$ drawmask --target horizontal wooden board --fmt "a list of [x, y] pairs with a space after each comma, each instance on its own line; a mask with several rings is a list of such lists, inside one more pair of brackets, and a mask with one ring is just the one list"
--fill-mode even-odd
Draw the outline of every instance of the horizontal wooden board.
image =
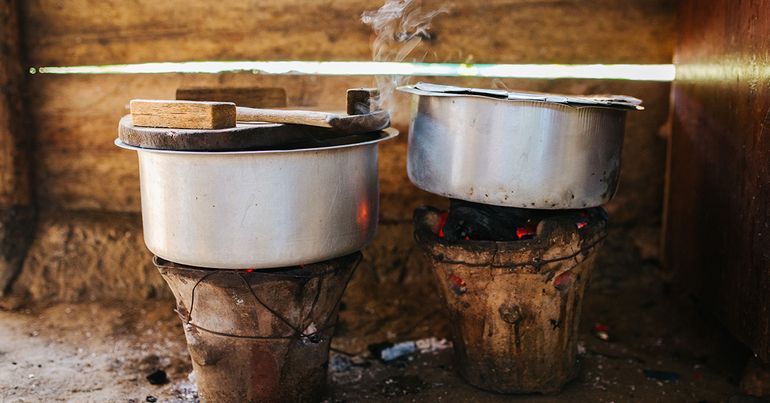
[[[127, 111], [128, 101], [133, 98], [174, 99], [176, 87], [221, 85], [230, 86], [279, 86], [286, 87], [290, 105], [317, 107], [330, 110], [344, 110], [347, 88], [373, 85], [372, 77], [262, 76], [243, 73], [216, 75], [186, 75], [182, 74], [150, 75], [52, 76], [35, 76], [32, 82], [37, 149], [36, 181], [38, 200], [42, 206], [50, 208], [136, 212], [140, 209], [137, 160], [133, 152], [122, 150], [114, 146], [118, 121]], [[616, 93], [632, 95], [645, 99], [646, 111], [629, 113], [620, 190], [607, 208], [618, 223], [639, 219], [654, 225], [659, 222], [665, 147], [658, 131], [667, 119], [669, 84], [649, 82], [572, 80], [491, 80], [460, 78], [432, 78], [425, 81], [480, 87], [491, 87], [571, 93]], [[393, 125], [403, 133], [395, 140], [382, 144], [380, 156], [382, 203], [381, 219], [390, 220], [408, 220], [414, 207], [426, 202], [441, 203], [442, 199], [416, 189], [406, 177], [406, 163], [409, 98], [399, 92], [394, 99]]]
[[[171, 61], [212, 60], [371, 60], [372, 30], [359, 20], [365, 10], [377, 10], [384, 2], [380, 0], [271, 0], [205, 2], [138, 0], [68, 0], [30, 0], [22, 2], [28, 60], [34, 66], [95, 65]], [[425, 12], [445, 7], [449, 11], [435, 18], [428, 41], [407, 58], [438, 62], [515, 63], [670, 63], [675, 33], [673, 2], [668, 0], [491, 0], [483, 2], [424, 0], [421, 7]]]

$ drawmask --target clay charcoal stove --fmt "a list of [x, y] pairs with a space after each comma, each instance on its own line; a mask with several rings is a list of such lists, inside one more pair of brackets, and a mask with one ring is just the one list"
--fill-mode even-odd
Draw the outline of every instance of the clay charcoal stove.
[[155, 254], [154, 262], [177, 299], [177, 312], [182, 320], [200, 397], [207, 402], [321, 401], [326, 385], [329, 350], [342, 294], [362, 256], [360, 250], [373, 239], [379, 214], [378, 143], [396, 137], [397, 131], [384, 127], [389, 124], [389, 114], [356, 106], [377, 92], [358, 88], [348, 94], [354, 114], [244, 108], [228, 102], [137, 100], [131, 102], [132, 114], [120, 120], [117, 146], [136, 151], [139, 157], [144, 239], [148, 249]]
[[461, 376], [475, 387], [503, 393], [555, 393], [578, 374], [576, 337], [583, 297], [600, 246], [606, 236], [607, 217], [600, 205], [610, 200], [617, 188], [626, 111], [643, 109], [638, 99], [624, 96], [576, 96], [455, 87], [421, 83], [399, 89], [413, 95], [407, 167], [410, 180], [421, 189], [451, 198], [447, 212], [424, 206], [414, 212], [415, 239], [427, 256], [450, 316], [456, 365]]
[[419, 208], [414, 215], [415, 239], [427, 255], [450, 315], [456, 360], [461, 376], [476, 387], [504, 393], [556, 392], [577, 374], [576, 337], [583, 297], [598, 250], [606, 235], [606, 215], [601, 208], [545, 212], [523, 209], [498, 207], [491, 210], [485, 205], [454, 201], [448, 212], [429, 207]]
[[362, 256], [360, 252], [334, 259], [296, 267], [256, 270], [226, 270], [184, 266], [155, 257], [154, 262], [176, 298], [178, 315], [182, 321], [196, 377], [199, 394], [205, 402], [259, 402], [263, 401], [314, 402], [323, 396], [326, 387], [329, 350], [341, 299], [347, 284]]

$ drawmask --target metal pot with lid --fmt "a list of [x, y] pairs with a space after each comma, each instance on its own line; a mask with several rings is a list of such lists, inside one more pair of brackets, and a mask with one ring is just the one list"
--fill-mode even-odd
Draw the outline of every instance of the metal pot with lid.
[[468, 88], [419, 83], [413, 86], [399, 87], [401, 91], [413, 94], [407, 164], [409, 179], [423, 190], [456, 199], [501, 206], [543, 209], [572, 209], [598, 206], [610, 200], [616, 191], [619, 175], [626, 111], [642, 109], [640, 100], [626, 96], [575, 96]]
[[120, 121], [117, 146], [137, 152], [139, 159], [142, 213], [145, 243], [152, 253], [164, 259], [186, 265], [221, 269], [274, 268], [318, 262], [358, 251], [373, 238], [377, 226], [379, 202], [378, 167], [378, 143], [396, 137], [398, 132], [392, 129], [344, 136], [335, 135], [326, 129], [275, 123], [239, 123], [233, 128], [206, 130], [150, 128], [134, 126], [130, 115]]

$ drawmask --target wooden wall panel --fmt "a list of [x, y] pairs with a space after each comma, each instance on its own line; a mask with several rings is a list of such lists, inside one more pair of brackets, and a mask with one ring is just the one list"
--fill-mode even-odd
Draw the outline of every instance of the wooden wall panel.
[[21, 269], [22, 261], [33, 233], [34, 219], [34, 201], [32, 197], [30, 150], [32, 134], [28, 129], [29, 121], [24, 109], [24, 85], [26, 77], [22, 62], [22, 50], [17, 0], [0, 0], [0, 298]]
[[[128, 212], [139, 212], [138, 167], [134, 153], [116, 148], [113, 144], [119, 118], [125, 113], [130, 98], [173, 98], [178, 86], [281, 86], [286, 88], [290, 104], [344, 110], [345, 90], [349, 87], [372, 85], [372, 77], [266, 76], [243, 74], [197, 75], [174, 74], [150, 75], [34, 76], [33, 95], [38, 102], [33, 114], [37, 124], [37, 193], [41, 205], [50, 208]], [[646, 101], [647, 111], [629, 113], [623, 169], [619, 193], [614, 201], [607, 206], [617, 223], [641, 220], [654, 226], [659, 222], [665, 147], [657, 130], [667, 119], [669, 83], [579, 80], [493, 80], [443, 77], [424, 80], [435, 82], [484, 87], [503, 86], [510, 88], [572, 93], [620, 93], [638, 96]], [[406, 131], [408, 127], [409, 97], [398, 94], [393, 123], [403, 133], [397, 140], [382, 144], [381, 151], [382, 218], [386, 220], [408, 220], [414, 207], [427, 201], [436, 202], [437, 198], [416, 189], [406, 178]]]
[[706, 7], [700, 0], [682, 1], [680, 12], [680, 35], [676, 51], [677, 75], [673, 93], [674, 105], [672, 146], [671, 146], [666, 258], [685, 284], [727, 324], [731, 331], [766, 362], [770, 360], [770, 216], [770, 96], [770, 76], [767, 71], [770, 59], [770, 2], [759, 0], [712, 0]]
[[[29, 0], [22, 2], [29, 62], [35, 66], [90, 65], [166, 61], [215, 60], [371, 60], [371, 29], [360, 22], [361, 12], [381, 7], [383, 0], [257, 0], [247, 1], [123, 0]], [[670, 63], [674, 37], [673, 0], [492, 0], [481, 2], [454, 0], [424, 0], [423, 9], [430, 10], [445, 6], [451, 11], [435, 19], [432, 38], [423, 51], [427, 61], [493, 63]]]
[[28, 154], [30, 143], [27, 136], [25, 119], [23, 115], [23, 83], [26, 77], [22, 69], [20, 28], [17, 17], [17, 0], [3, 0], [0, 4], [0, 69], [0, 208], [31, 204], [30, 193]]

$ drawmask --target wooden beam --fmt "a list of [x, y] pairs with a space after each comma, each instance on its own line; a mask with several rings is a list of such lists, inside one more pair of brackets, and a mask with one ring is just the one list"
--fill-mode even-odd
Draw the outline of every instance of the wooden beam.
[[26, 119], [22, 96], [22, 91], [25, 74], [22, 67], [20, 39], [16, 0], [0, 0], [0, 296], [2, 296], [19, 271], [34, 228], [34, 214], [31, 194], [29, 150], [31, 137], [26, 127]]
[[[34, 66], [59, 66], [202, 60], [372, 60], [372, 30], [360, 21], [362, 12], [381, 8], [383, 0], [347, 0], [325, 1], [294, 0], [274, 1], [269, 0], [204, 2], [140, 0], [68, 0], [65, 7], [57, 0], [29, 0], [22, 2], [26, 41], [30, 63]], [[449, 11], [435, 18], [422, 47], [406, 57], [405, 61], [498, 63], [670, 63], [675, 35], [675, 2], [668, 0], [573, 0], [547, 1], [517, 0], [489, 0], [482, 3], [452, 0], [422, 0], [422, 10], [430, 11], [445, 7]]]

